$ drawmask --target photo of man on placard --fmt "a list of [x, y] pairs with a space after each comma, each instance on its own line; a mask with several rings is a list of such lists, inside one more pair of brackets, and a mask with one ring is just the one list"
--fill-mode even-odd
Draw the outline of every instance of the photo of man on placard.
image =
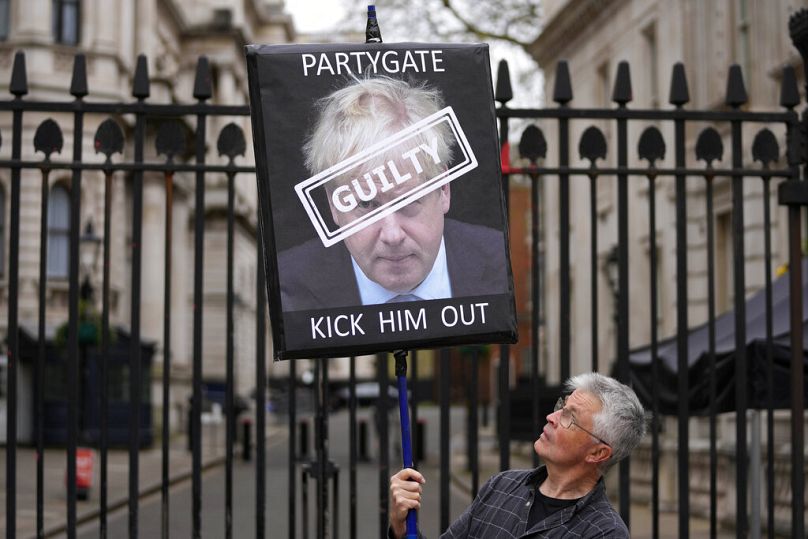
[[355, 355], [402, 348], [424, 348], [498, 342], [515, 342], [517, 336], [505, 206], [488, 50], [485, 44], [380, 43], [376, 44], [309, 44], [249, 46], [247, 52], [261, 234], [275, 357], [286, 359]]
[[[315, 190], [298, 190], [302, 201], [311, 200], [310, 216], [313, 223], [323, 222], [321, 236], [282, 251], [277, 256], [282, 309], [286, 312], [338, 307], [502, 294], [510, 292], [502, 231], [445, 217], [451, 208], [453, 184], [449, 183], [477, 165], [461, 142], [464, 137], [451, 110], [448, 114], [440, 91], [423, 83], [413, 83], [385, 76], [353, 78], [347, 84], [318, 101], [314, 120], [303, 148], [304, 165], [312, 176], [308, 184]], [[368, 148], [378, 148], [381, 140], [382, 149], [361, 153]]]

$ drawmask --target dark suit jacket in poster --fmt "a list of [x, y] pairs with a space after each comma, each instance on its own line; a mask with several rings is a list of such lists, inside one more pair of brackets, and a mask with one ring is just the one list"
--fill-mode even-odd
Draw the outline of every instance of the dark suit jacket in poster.
[[[282, 311], [293, 311], [362, 305], [349, 253], [342, 242], [329, 248], [324, 247], [319, 239], [315, 239], [281, 252], [278, 261]], [[508, 293], [509, 285], [506, 267], [506, 257], [502, 233], [492, 228], [444, 219], [444, 237], [449, 277], [454, 297], [491, 295]]]

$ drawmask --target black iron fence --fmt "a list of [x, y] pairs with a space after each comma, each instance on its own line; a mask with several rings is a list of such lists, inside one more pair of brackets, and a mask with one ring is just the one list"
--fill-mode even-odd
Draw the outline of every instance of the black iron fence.
[[[798, 114], [794, 110], [800, 101], [793, 68], [783, 68], [780, 112], [755, 112], [743, 110], [748, 99], [739, 65], [729, 69], [723, 110], [688, 110], [689, 93], [683, 64], [673, 66], [669, 99], [671, 110], [629, 109], [633, 93], [628, 63], [619, 63], [612, 94], [614, 109], [577, 109], [567, 106], [574, 96], [566, 62], [557, 65], [553, 98], [557, 108], [511, 110], [506, 104], [513, 98], [504, 61], [499, 70], [496, 97], [504, 157], [510, 154], [508, 120], [529, 118], [558, 133], [549, 147], [543, 131], [533, 124], [522, 132], [518, 151], [526, 166], [502, 168], [505, 176], [528, 175], [531, 182], [532, 252], [544, 262], [554, 256], [558, 267], [558, 311], [542, 314], [543, 263], [532, 265], [532, 343], [540, 343], [539, 328], [545, 317], [558, 316], [557, 358], [562, 381], [571, 373], [571, 334], [587, 333], [592, 342], [591, 370], [603, 369], [599, 354], [598, 275], [604, 262], [614, 264], [615, 348], [608, 355], [617, 359], [612, 369], [617, 378], [638, 388], [651, 413], [651, 481], [652, 537], [660, 536], [660, 436], [663, 417], [660, 402], [667, 392], [677, 418], [677, 490], [679, 537], [688, 537], [693, 481], [689, 422], [692, 416], [703, 415], [709, 423], [709, 504], [710, 536], [718, 533], [717, 416], [732, 409], [735, 413], [735, 527], [739, 538], [749, 534], [749, 470], [746, 415], [757, 382], [756, 407], [766, 410], [767, 427], [766, 476], [767, 520], [763, 523], [771, 538], [775, 532], [774, 405], [791, 408], [791, 472], [792, 536], [802, 536], [804, 525], [803, 473], [804, 359], [802, 340], [801, 236], [799, 207], [804, 199], [804, 187], [798, 182], [802, 132]], [[717, 178], [731, 179], [732, 264], [730, 268], [734, 302], [734, 349], [729, 360], [716, 346], [716, 282], [729, 276], [717, 274], [713, 186]], [[675, 308], [675, 336], [664, 340], [658, 336], [660, 283], [658, 262], [660, 226], [657, 215], [657, 189], [672, 181], [675, 187], [675, 220], [675, 242]], [[708, 341], [704, 349], [705, 365], [694, 363], [689, 315], [694, 296], [689, 291], [693, 260], [688, 233], [696, 219], [688, 211], [694, 197], [689, 190], [699, 181], [705, 195], [698, 201], [706, 207], [699, 222], [706, 230], [704, 241]], [[771, 196], [772, 186], [779, 178], [780, 203], [788, 206], [791, 331], [786, 335], [773, 333]], [[743, 216], [750, 185], [762, 182], [763, 233], [764, 251], [760, 261], [766, 294], [762, 311], [746, 313], [746, 273], [750, 264], [744, 253], [748, 232]], [[589, 299], [590, 327], [571, 326], [571, 219], [588, 228]], [[598, 241], [605, 234], [599, 219], [598, 183], [616, 182], [616, 242], [611, 250]], [[541, 191], [554, 180], [558, 199], [544, 198], [543, 204], [557, 207], [558, 252], [540, 251], [541, 225], [550, 226], [541, 215]], [[628, 342], [634, 313], [643, 302], [651, 321], [648, 347], [633, 351]], [[764, 319], [764, 361], [754, 366], [748, 358], [747, 317]], [[619, 463], [619, 501], [621, 517], [630, 523], [629, 460]], [[629, 234], [630, 215], [646, 214], [648, 246], [643, 249]], [[539, 352], [544, 347], [533, 345], [530, 353], [535, 415], [541, 394]], [[648, 250], [648, 273], [630, 273], [629, 257], [631, 249]], [[588, 215], [573, 215], [570, 190], [588, 188]], [[774, 361], [777, 337], [782, 343], [789, 336], [790, 373]], [[629, 197], [629, 186], [645, 179], [646, 185], [645, 207]], [[572, 124], [579, 126], [578, 158], [589, 165], [572, 166], [571, 129]], [[672, 345], [674, 362], [666, 364], [657, 351], [664, 344]], [[614, 130], [616, 145], [611, 155], [603, 125]], [[647, 369], [631, 363], [633, 355], [650, 355]], [[746, 127], [760, 125], [751, 144], [742, 137]], [[725, 139], [730, 145], [729, 166], [716, 166], [723, 158]], [[667, 145], [673, 145], [674, 166], [664, 165]], [[508, 468], [508, 446], [501, 444], [501, 467]], [[673, 138], [667, 144], [661, 130], [672, 126]], [[499, 440], [509, 439], [507, 422], [503, 422]], [[545, 165], [549, 150], [556, 152], [555, 165]], [[636, 126], [632, 134], [636, 147], [629, 145], [629, 126]], [[697, 410], [691, 409], [694, 400], [708, 403]], [[719, 380], [735, 392], [727, 397], [727, 387], [716, 387]], [[790, 390], [791, 398], [784, 401], [777, 395]], [[749, 380], [752, 372], [765, 380]], [[646, 282], [648, 294], [638, 293]], [[704, 375], [708, 384], [695, 384]], [[782, 152], [777, 141], [786, 141]]]
[[[541, 424], [540, 352], [549, 336], [540, 331], [544, 319], [558, 317], [557, 356], [545, 360], [562, 380], [573, 374], [572, 337], [587, 334], [592, 340], [591, 370], [607, 370], [606, 359], [617, 358], [613, 373], [623, 381], [650, 388], [646, 395], [653, 414], [650, 448], [652, 537], [659, 536], [661, 398], [667, 393], [690, 396], [695, 382], [689, 357], [689, 186], [698, 182], [704, 186], [708, 341], [705, 370], [709, 432], [709, 513], [711, 537], [718, 533], [717, 416], [726, 410], [719, 407], [718, 367], [732, 370], [735, 429], [735, 517], [738, 538], [748, 534], [748, 494], [747, 411], [750, 407], [750, 362], [747, 356], [745, 227], [744, 210], [750, 183], [762, 184], [765, 301], [764, 390], [767, 441], [766, 528], [771, 537], [775, 532], [774, 395], [790, 391], [790, 535], [804, 537], [804, 380], [801, 209], [808, 201], [799, 165], [806, 163], [804, 123], [795, 110], [800, 101], [794, 69], [784, 68], [779, 112], [745, 111], [747, 99], [739, 67], [730, 68], [724, 109], [691, 111], [683, 66], [674, 66], [668, 109], [629, 109], [632, 95], [628, 63], [619, 64], [613, 95], [614, 108], [571, 108], [572, 86], [566, 64], [558, 64], [552, 98], [557, 107], [513, 110], [507, 64], [501, 63], [496, 88], [506, 194], [517, 176], [530, 180], [530, 364], [532, 425]], [[131, 240], [127, 246], [131, 266], [128, 376], [129, 536], [138, 537], [140, 471], [138, 455], [142, 438], [144, 377], [141, 331], [142, 242], [161, 240], [142, 237], [143, 173], [162, 173], [165, 179], [165, 276], [172, 275], [172, 201], [175, 172], [193, 173], [195, 208], [205, 208], [206, 177], [222, 173], [227, 179], [226, 367], [225, 536], [233, 536], [233, 468], [236, 410], [234, 390], [234, 180], [239, 175], [254, 176], [254, 166], [236, 163], [248, 146], [239, 126], [229, 123], [217, 136], [218, 163], [210, 163], [208, 119], [249, 115], [248, 107], [211, 105], [210, 72], [205, 57], [199, 60], [191, 105], [151, 104], [145, 57], [138, 60], [130, 103], [88, 102], [84, 57], [76, 56], [69, 102], [28, 101], [24, 54], [16, 54], [9, 90], [14, 98], [0, 102], [0, 110], [11, 115], [11, 159], [0, 159], [0, 168], [10, 175], [8, 275], [6, 502], [6, 537], [17, 534], [17, 371], [20, 357], [19, 278], [21, 190], [22, 172], [39, 172], [42, 187], [38, 289], [38, 352], [35, 359], [35, 446], [40, 457], [44, 448], [43, 407], [45, 388], [49, 173], [66, 170], [70, 175], [68, 323], [66, 329], [67, 535], [76, 537], [76, 452], [82, 437], [79, 385], [85, 351], [79, 259], [82, 182], [104, 177], [103, 277], [98, 352], [103, 359], [110, 351], [110, 233], [112, 182], [126, 181], [131, 193]], [[350, 360], [348, 408], [349, 426], [348, 501], [329, 496], [329, 483], [339, 482], [339, 468], [328, 461], [330, 382], [325, 363], [317, 363], [313, 375], [315, 460], [302, 466], [298, 461], [297, 365], [291, 361], [285, 411], [288, 428], [288, 515], [266, 510], [266, 392], [256, 391], [255, 530], [258, 537], [270, 536], [267, 521], [286, 518], [290, 537], [296, 537], [299, 514], [307, 509], [308, 478], [316, 480], [316, 536], [337, 535], [339, 515], [346, 511], [351, 536], [357, 536], [357, 463], [360, 457], [355, 358]], [[630, 364], [631, 307], [645, 302], [654, 319], [660, 308], [657, 251], [656, 187], [673, 182], [675, 217], [675, 362], [666, 365], [658, 354], [663, 342], [654, 323], [650, 324], [648, 376]], [[192, 513], [193, 537], [201, 536], [203, 298], [205, 211], [194, 211], [192, 390], [190, 433], [193, 494]], [[717, 178], [730, 178], [732, 218], [732, 279], [735, 301], [734, 352], [728, 364], [716, 355], [716, 279], [722, 279], [714, 265], [715, 239], [712, 189]], [[597, 185], [606, 181], [616, 183], [615, 288], [616, 335], [613, 356], [599, 358], [598, 285], [602, 254], [611, 247], [598, 243]], [[779, 182], [779, 203], [787, 206], [790, 330], [786, 336], [773, 334], [771, 186]], [[572, 327], [571, 259], [571, 219], [589, 228], [590, 325]], [[691, 463], [689, 421], [693, 413], [690, 397], [676, 400], [679, 537], [689, 537]], [[107, 453], [109, 442], [109, 364], [99, 361], [99, 513], [101, 537], [107, 537]], [[502, 470], [511, 466], [510, 360], [499, 361], [497, 433]], [[390, 448], [386, 399], [378, 398], [379, 534], [386, 534]], [[24, 114], [71, 114], [72, 157], [52, 159], [63, 147], [62, 127], [50, 119], [39, 124], [32, 141], [42, 160], [23, 159]], [[449, 416], [452, 351], [439, 353], [440, 470], [450, 469]], [[650, 259], [648, 275], [630, 273], [629, 217], [646, 211]], [[267, 388], [264, 272], [259, 271], [256, 286], [256, 388]], [[472, 367], [469, 388], [469, 458], [474, 496], [479, 484], [477, 369]], [[165, 279], [161, 386], [164, 403], [170, 402], [172, 279]], [[162, 533], [168, 537], [169, 493], [169, 409], [162, 406]], [[107, 115], [92, 139], [104, 162], [92, 162], [82, 156], [85, 118]], [[629, 523], [632, 495], [630, 465], [626, 460], [618, 469], [620, 514]], [[44, 459], [36, 459], [36, 534], [43, 537]], [[535, 122], [523, 130], [518, 149], [524, 166], [510, 165], [510, 128], [515, 118]], [[788, 387], [775, 387], [774, 350], [786, 347], [789, 355]], [[450, 525], [449, 473], [440, 473], [440, 529]], [[574, 214], [570, 192], [583, 182], [589, 189], [588, 216]], [[628, 186], [645, 182], [648, 207], [631, 207]], [[545, 286], [545, 262], [555, 256], [558, 263], [558, 290]], [[388, 388], [388, 356], [377, 357], [377, 387]], [[557, 254], [540, 247], [550, 226], [558, 228]], [[413, 388], [411, 421], [418, 424], [420, 402], [430, 399]], [[153, 125], [157, 159], [146, 159], [147, 125]], [[557, 222], [551, 223], [539, 210], [548, 203], [557, 207]], [[631, 293], [639, 280], [648, 280], [649, 296]], [[557, 294], [558, 312], [546, 312], [547, 297]], [[602, 129], [614, 129], [614, 159]], [[731, 165], [723, 165], [723, 140], [729, 140]], [[751, 143], [744, 138], [745, 128], [761, 124]], [[542, 195], [553, 181], [558, 198], [551, 201]], [[673, 149], [673, 166], [663, 160], [668, 146]], [[510, 358], [510, 347], [502, 346], [499, 357]], [[577, 142], [581, 165], [570, 148]], [[578, 141], [570, 134], [586, 126]], [[119, 119], [132, 127], [125, 136]], [[190, 134], [194, 150], [185, 149]], [[478, 350], [469, 359], [476, 365]]]
[[[218, 135], [216, 147], [223, 164], [208, 164], [208, 139], [206, 128], [210, 117], [248, 116], [249, 107], [209, 105], [212, 94], [211, 79], [207, 58], [199, 58], [193, 94], [195, 105], [149, 104], [150, 87], [145, 56], [138, 57], [130, 103], [98, 103], [83, 100], [88, 94], [85, 57], [76, 55], [70, 89], [73, 101], [49, 102], [24, 100], [28, 90], [24, 53], [16, 53], [9, 89], [14, 98], [0, 103], [0, 110], [12, 113], [11, 159], [3, 159], [0, 167], [10, 172], [8, 269], [7, 394], [8, 404], [6, 450], [6, 536], [15, 538], [17, 517], [17, 412], [21, 325], [18, 316], [20, 242], [21, 176], [24, 171], [39, 171], [41, 180], [38, 293], [38, 352], [34, 360], [36, 475], [36, 536], [44, 536], [44, 473], [46, 338], [49, 228], [48, 215], [49, 176], [54, 170], [70, 173], [67, 340], [64, 345], [66, 402], [66, 440], [67, 536], [76, 537], [77, 445], [84, 441], [80, 424], [82, 395], [78, 392], [91, 380], [84, 379], [84, 349], [91, 343], [101, 358], [95, 381], [100, 389], [98, 441], [100, 456], [99, 513], [101, 536], [107, 536], [108, 466], [111, 349], [110, 305], [110, 253], [113, 181], [125, 181], [131, 191], [131, 233], [126, 254], [131, 263], [129, 289], [130, 312], [127, 386], [117, 388], [129, 403], [127, 413], [114, 419], [128, 423], [129, 535], [138, 537], [139, 459], [144, 423], [151, 424], [151, 407], [145, 406], [151, 381], [143, 370], [141, 312], [143, 177], [146, 171], [165, 175], [165, 276], [172, 276], [172, 225], [174, 173], [183, 172], [195, 174], [195, 208], [205, 209], [205, 176], [219, 172], [227, 177], [227, 269], [226, 392], [227, 531], [232, 534], [232, 468], [235, 427], [233, 380], [233, 281], [234, 181], [237, 174], [255, 174], [253, 165], [238, 165], [235, 158], [246, 153], [245, 135], [235, 123], [227, 124]], [[79, 282], [82, 182], [89, 174], [95, 182], [100, 172], [104, 177], [102, 311], [89, 343], [82, 341], [87, 318], [88, 286]], [[201, 501], [201, 452], [203, 271], [205, 210], [194, 213], [193, 314], [193, 369], [189, 443], [192, 453], [194, 535], [199, 537]], [[33, 135], [33, 148], [45, 157], [40, 160], [23, 160], [23, 117], [27, 113], [72, 114], [72, 157], [56, 161], [52, 156], [63, 149], [62, 128], [50, 118], [40, 124]], [[165, 278], [162, 387], [163, 403], [170, 403], [172, 279]], [[169, 405], [162, 406], [162, 530], [167, 533], [169, 506]], [[85, 116], [107, 115], [93, 136], [94, 149], [105, 157], [104, 162], [92, 162], [83, 157]], [[264, 309], [257, 309], [257, 383], [266, 387]], [[156, 154], [165, 158], [161, 161], [144, 159], [147, 122], [157, 126], [154, 138]], [[257, 393], [257, 431], [265, 432], [265, 391]], [[259, 475], [263, 474], [264, 436], [256, 437]], [[194, 138], [193, 164], [185, 163], [189, 134]], [[256, 291], [261, 303], [265, 290], [260, 271]], [[264, 490], [259, 482], [256, 504], [264, 508]], [[128, 142], [118, 117], [131, 127]], [[260, 532], [263, 536], [263, 510], [258, 512]]]

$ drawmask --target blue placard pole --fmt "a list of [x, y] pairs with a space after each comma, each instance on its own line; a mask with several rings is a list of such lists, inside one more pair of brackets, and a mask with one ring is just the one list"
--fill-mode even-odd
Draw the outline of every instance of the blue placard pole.
[[[408, 352], [404, 350], [399, 350], [394, 352], [395, 362], [395, 371], [397, 380], [401, 433], [402, 450], [403, 464], [404, 468], [412, 468], [413, 466], [410, 421], [409, 417], [407, 383], [407, 358]], [[417, 511], [411, 508], [408, 513], [406, 520], [406, 539], [418, 539], [417, 518]]]

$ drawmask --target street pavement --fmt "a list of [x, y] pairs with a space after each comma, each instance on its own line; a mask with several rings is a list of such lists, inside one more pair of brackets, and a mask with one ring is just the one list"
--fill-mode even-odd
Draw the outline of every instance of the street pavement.
[[[267, 494], [265, 536], [269, 538], [288, 538], [288, 437], [286, 428], [275, 424], [275, 432], [268, 440], [266, 459], [266, 490]], [[380, 531], [378, 440], [371, 434], [370, 447], [371, 461], [357, 463], [357, 537], [377, 537]], [[427, 449], [428, 460], [419, 468], [429, 479], [424, 494], [424, 505], [427, 509], [419, 517], [419, 528], [428, 537], [438, 537], [440, 525], [439, 472], [438, 468], [437, 407], [421, 411], [428, 424]], [[339, 492], [338, 535], [343, 538], [350, 538], [349, 501], [349, 453], [347, 412], [342, 411], [329, 416], [329, 458], [339, 466]], [[256, 514], [256, 480], [255, 461], [243, 462], [239, 457], [234, 464], [233, 538], [255, 538]], [[211, 466], [203, 476], [201, 526], [202, 538], [220, 538], [225, 536], [224, 495], [225, 466]], [[191, 481], [178, 482], [171, 490], [169, 528], [171, 537], [191, 537]], [[160, 537], [161, 496], [157, 493], [140, 500], [139, 537]], [[127, 537], [128, 525], [126, 506], [109, 516], [109, 537]], [[450, 493], [450, 519], [456, 518], [470, 501], [469, 494], [451, 484]], [[391, 414], [390, 437], [391, 441], [390, 475], [399, 469], [400, 454], [395, 448], [399, 434], [395, 417]], [[316, 537], [314, 482], [309, 481], [308, 536]], [[304, 537], [300, 471], [299, 466], [296, 473], [297, 483], [297, 537]], [[80, 527], [78, 538], [89, 539], [98, 537], [98, 527], [95, 521]], [[462, 410], [458, 409], [452, 412], [452, 431], [462, 431]], [[333, 490], [329, 488], [329, 510], [325, 528], [330, 532], [332, 528]], [[359, 420], [372, 421], [372, 410], [359, 409]]]
[[[280, 423], [269, 422], [266, 463], [266, 538], [288, 537], [288, 432], [280, 417]], [[225, 477], [222, 427], [214, 433], [210, 430], [203, 440], [203, 471], [201, 525], [203, 539], [224, 537], [225, 508], [224, 491]], [[439, 408], [422, 406], [418, 414], [426, 423], [426, 460], [418, 467], [427, 478], [422, 509], [419, 515], [419, 530], [428, 537], [437, 538], [440, 530]], [[170, 537], [191, 537], [191, 456], [185, 446], [185, 436], [179, 436], [171, 443], [170, 472], [171, 480], [169, 522]], [[370, 448], [371, 460], [357, 464], [357, 537], [377, 537], [380, 530], [378, 440], [371, 432]], [[161, 506], [160, 485], [161, 462], [159, 445], [140, 452], [141, 493], [138, 524], [139, 538], [160, 537]], [[254, 453], [252, 462], [242, 462], [239, 445], [234, 463], [233, 538], [255, 538], [256, 513], [255, 490], [256, 475]], [[66, 509], [64, 482], [65, 465], [64, 450], [50, 449], [45, 452], [45, 526], [49, 537], [65, 537]], [[465, 466], [464, 409], [458, 407], [451, 410], [450, 521], [457, 517], [471, 500], [471, 477]], [[329, 456], [339, 467], [338, 534], [344, 538], [349, 537], [348, 424], [347, 411], [340, 411], [329, 416]], [[126, 451], [116, 450], [109, 453], [109, 537], [128, 537], [127, 501], [128, 455]], [[35, 478], [34, 451], [21, 447], [18, 451], [17, 537], [22, 539], [35, 536]], [[80, 539], [98, 538], [98, 492], [96, 487], [87, 501], [77, 501]], [[480, 430], [480, 484], [500, 469], [493, 432], [490, 426]], [[632, 536], [641, 539], [651, 536], [651, 513], [647, 504], [632, 504]], [[396, 415], [390, 414], [390, 475], [400, 468], [399, 433]], [[672, 513], [662, 513], [661, 539], [677, 537], [677, 516]], [[512, 453], [512, 467], [531, 467], [529, 445], [525, 444]], [[308, 537], [316, 537], [313, 480], [309, 486]], [[691, 519], [690, 537], [709, 537], [707, 522], [701, 519]], [[297, 468], [297, 536], [303, 537], [300, 472]], [[2, 453], [0, 507], [5, 508], [5, 449]], [[372, 410], [360, 409], [358, 417], [372, 425]], [[326, 528], [331, 531], [333, 513], [329, 511]], [[97, 457], [94, 486], [98, 485], [98, 461]], [[0, 513], [0, 524], [5, 530], [5, 515]], [[721, 532], [718, 537], [734, 537], [733, 533]]]
[[[67, 517], [67, 502], [65, 482], [66, 472], [66, 448], [49, 448], [44, 451], [44, 499], [43, 508], [45, 537], [56, 537], [65, 536]], [[17, 463], [16, 516], [16, 537], [20, 539], [36, 536], [36, 451], [30, 447], [18, 447], [16, 458]], [[108, 505], [110, 513], [121, 507], [125, 512], [128, 501], [129, 455], [127, 450], [111, 449], [108, 453]], [[142, 498], [156, 492], [159, 500], [162, 468], [162, 457], [160, 444], [158, 440], [151, 448], [141, 450], [139, 455], [140, 491]], [[173, 485], [190, 479], [192, 462], [191, 453], [187, 451], [187, 437], [178, 436], [171, 440], [169, 448], [169, 478]], [[202, 465], [204, 469], [219, 466], [224, 462], [224, 424], [203, 426]], [[96, 451], [94, 456], [93, 477], [93, 487], [88, 500], [77, 500], [76, 508], [78, 524], [95, 521], [99, 513], [98, 487], [100, 480], [100, 454]], [[1, 447], [0, 456], [0, 528], [6, 531], [6, 447]], [[273, 426], [268, 431], [268, 435], [274, 437], [286, 430]], [[110, 537], [127, 537], [126, 533], [119, 535], [110, 534]], [[140, 537], [156, 537], [142, 533]]]

